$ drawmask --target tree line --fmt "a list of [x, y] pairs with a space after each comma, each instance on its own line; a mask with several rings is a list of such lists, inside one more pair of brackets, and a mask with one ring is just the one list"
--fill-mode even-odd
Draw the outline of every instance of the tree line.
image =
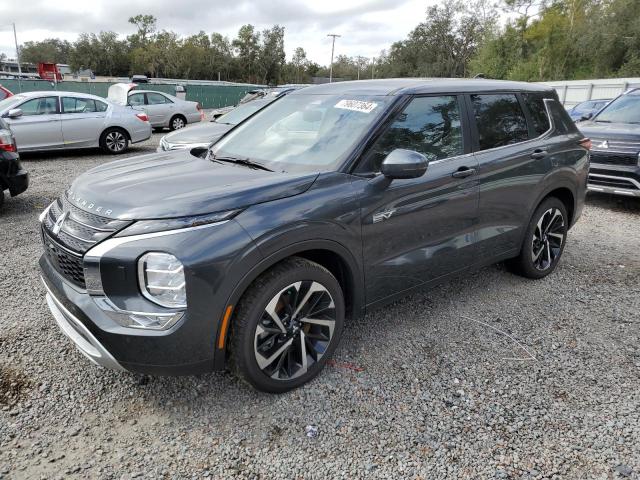
[[[455, 0], [428, 7], [424, 20], [411, 31], [406, 39], [394, 43], [374, 58], [336, 56], [333, 68], [334, 77], [342, 79], [404, 77], [468, 77], [480, 74], [490, 78], [535, 81], [640, 75], [640, 0], [501, 0], [496, 4], [489, 0]], [[97, 75], [120, 76], [143, 74], [155, 77], [236, 81], [265, 84], [310, 82], [312, 76], [328, 76], [328, 67], [309, 61], [303, 48], [299, 46], [289, 60], [284, 51], [285, 29], [277, 24], [261, 31], [248, 24], [241, 27], [233, 40], [216, 33], [200, 33], [183, 38], [171, 31], [157, 29], [157, 19], [150, 15], [138, 15], [129, 19], [138, 31], [121, 40], [116, 32], [84, 33], [73, 43], [57, 39], [25, 43], [21, 48], [22, 61], [37, 63], [43, 61], [70, 64], [73, 70], [90, 69]]]

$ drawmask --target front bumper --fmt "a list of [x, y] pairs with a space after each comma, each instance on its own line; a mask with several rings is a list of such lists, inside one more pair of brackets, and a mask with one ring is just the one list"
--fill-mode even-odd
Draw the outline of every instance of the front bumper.
[[[45, 253], [39, 261], [47, 292], [49, 307], [63, 331], [94, 363], [110, 368], [155, 375], [171, 375], [196, 374], [225, 368], [225, 351], [216, 347], [221, 319], [232, 291], [244, 272], [229, 269], [239, 253], [249, 248], [250, 253], [240, 254], [252, 263], [261, 258], [251, 239], [235, 221], [227, 221], [223, 227], [197, 227], [169, 235], [150, 234], [127, 238], [131, 240], [109, 250], [98, 260], [104, 290], [102, 294], [90, 293], [80, 285], [73, 283], [59, 271]], [[140, 294], [136, 270], [137, 260], [144, 252], [163, 251], [175, 254], [183, 263], [187, 280], [188, 309], [177, 323], [165, 330], [153, 330], [127, 327], [118, 322], [104, 304], [105, 298], [121, 314], [152, 311], [154, 306]], [[83, 260], [86, 268], [89, 250]], [[155, 304], [155, 310], [162, 309]]]
[[620, 166], [591, 163], [587, 189], [591, 191], [631, 197], [640, 197], [640, 166], [636, 167]]
[[46, 290], [46, 300], [50, 310], [62, 332], [74, 343], [80, 352], [96, 365], [115, 370], [123, 371], [125, 370], [96, 338], [83, 323], [70, 312], [55, 295], [48, 286], [43, 277], [41, 277]]

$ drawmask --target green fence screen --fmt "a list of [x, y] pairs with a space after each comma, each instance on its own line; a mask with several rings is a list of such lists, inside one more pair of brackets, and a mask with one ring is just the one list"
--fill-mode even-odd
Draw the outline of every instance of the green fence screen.
[[[183, 83], [186, 89], [186, 99], [199, 102], [205, 108], [215, 108], [234, 105], [249, 91], [257, 87], [250, 85], [198, 85]], [[114, 83], [104, 82], [63, 81], [55, 85], [47, 81], [39, 80], [21, 80], [20, 85], [17, 79], [1, 79], [0, 83], [15, 94], [21, 92], [51, 90], [68, 91], [91, 94], [107, 98], [108, 88]], [[159, 91], [175, 95], [175, 84], [149, 84], [140, 84], [139, 89]]]

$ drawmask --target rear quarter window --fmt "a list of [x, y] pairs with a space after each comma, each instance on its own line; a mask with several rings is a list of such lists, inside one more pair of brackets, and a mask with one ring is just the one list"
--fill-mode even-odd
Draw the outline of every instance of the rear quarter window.
[[549, 130], [551, 126], [544, 99], [544, 95], [539, 93], [523, 93], [522, 97], [531, 117], [532, 124], [531, 126], [534, 134], [533, 137], [539, 137]]
[[544, 101], [549, 111], [555, 132], [559, 134], [566, 134], [579, 132], [574, 122], [561, 104], [556, 99], [545, 99]]

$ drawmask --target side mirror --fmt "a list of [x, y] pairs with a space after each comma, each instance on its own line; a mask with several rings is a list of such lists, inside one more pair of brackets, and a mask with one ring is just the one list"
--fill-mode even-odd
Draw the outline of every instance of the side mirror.
[[22, 116], [23, 115], [23, 111], [19, 108], [14, 108], [16, 109], [10, 109], [7, 114], [6, 116], [9, 118], [18, 118]]
[[426, 172], [428, 165], [428, 159], [422, 154], [418, 152], [404, 149], [396, 149], [389, 154], [384, 160], [381, 166], [381, 173], [386, 177], [390, 179], [409, 179], [421, 177]]
[[585, 121], [591, 119], [593, 116], [594, 115], [593, 112], [589, 112], [581, 116], [580, 121]]

